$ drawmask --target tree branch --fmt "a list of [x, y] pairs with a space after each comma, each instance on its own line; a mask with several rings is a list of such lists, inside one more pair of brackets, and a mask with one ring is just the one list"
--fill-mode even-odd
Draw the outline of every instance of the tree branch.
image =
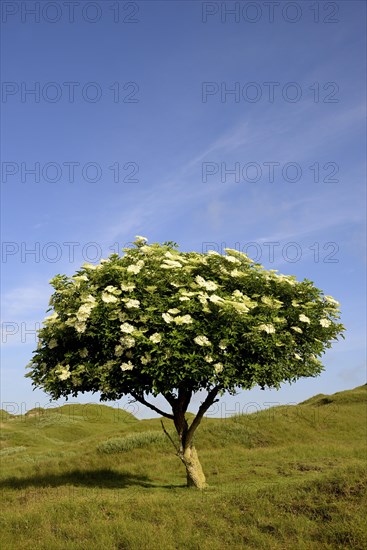
[[188, 424], [185, 415], [186, 411], [192, 395], [192, 390], [187, 388], [182, 383], [178, 388], [178, 393], [177, 397], [172, 405], [172, 409], [174, 417], [174, 422], [182, 447], [184, 447], [184, 443], [186, 435], [188, 428]]
[[191, 444], [195, 430], [196, 430], [200, 423], [204, 414], [214, 402], [219, 401], [215, 399], [215, 398], [220, 389], [220, 386], [217, 386], [210, 390], [205, 400], [201, 405], [196, 416], [190, 426], [186, 435], [185, 442], [185, 448]]
[[164, 432], [172, 443], [177, 453], [178, 455], [179, 453], [179, 449], [176, 445], [172, 438], [165, 428], [164, 424], [162, 419], [161, 422], [162, 428]]
[[164, 397], [171, 406], [172, 408], [174, 407], [177, 400], [175, 396], [170, 392], [166, 392], [164, 393], [162, 392], [163, 397]]
[[186, 412], [192, 396], [192, 390], [190, 389], [185, 388], [183, 393], [182, 396], [182, 409], [185, 414]]
[[178, 395], [174, 402], [172, 406], [173, 411], [176, 416], [184, 416], [186, 412], [191, 399], [192, 394], [192, 390], [184, 386], [180, 386], [178, 389]]
[[150, 408], [159, 414], [163, 416], [172, 420], [174, 419], [173, 415], [170, 414], [160, 410], [152, 404], [146, 401], [142, 395], [139, 395], [134, 392], [130, 392], [130, 393], [134, 398], [136, 400]]

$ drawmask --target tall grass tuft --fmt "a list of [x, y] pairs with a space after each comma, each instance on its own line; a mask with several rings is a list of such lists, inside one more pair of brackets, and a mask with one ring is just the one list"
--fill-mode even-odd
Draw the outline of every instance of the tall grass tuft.
[[162, 444], [165, 442], [166, 438], [165, 434], [157, 431], [145, 431], [143, 432], [130, 434], [123, 437], [110, 439], [101, 443], [97, 447], [97, 452], [105, 454], [111, 454], [125, 452], [138, 448], [142, 448], [147, 447], [153, 444]]

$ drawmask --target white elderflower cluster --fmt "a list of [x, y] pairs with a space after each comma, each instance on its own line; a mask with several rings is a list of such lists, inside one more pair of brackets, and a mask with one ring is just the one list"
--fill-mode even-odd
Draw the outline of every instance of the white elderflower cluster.
[[135, 328], [135, 327], [130, 324], [126, 322], [121, 325], [120, 326], [121, 331], [127, 334], [130, 334], [134, 332]]
[[227, 255], [223, 257], [225, 258], [225, 259], [231, 263], [235, 264], [239, 264], [241, 263], [238, 259], [231, 255]]
[[76, 331], [80, 333], [84, 333], [86, 329], [86, 323], [83, 321], [78, 320], [76, 317], [70, 317], [66, 322], [65, 320], [65, 325], [68, 326], [73, 327]]
[[77, 282], [86, 281], [88, 281], [88, 277], [84, 274], [80, 275], [77, 275], [73, 277], [73, 280]]
[[123, 354], [124, 348], [120, 345], [116, 345], [115, 348], [115, 356], [119, 357]]
[[272, 309], [279, 309], [283, 304], [284, 303], [274, 298], [270, 296], [262, 296], [261, 298], [261, 302]]
[[253, 261], [247, 254], [236, 249], [226, 248], [224, 248], [224, 250], [228, 255], [233, 256], [237, 258], [238, 257], [247, 261], [251, 263], [254, 263], [254, 259]]
[[292, 326], [291, 329], [296, 332], [299, 333], [301, 333], [302, 335], [303, 331], [300, 327], [294, 326]]
[[130, 361], [122, 363], [120, 367], [122, 371], [128, 371], [133, 369], [134, 367], [134, 365], [130, 362], [132, 361]]
[[236, 310], [239, 314], [243, 314], [248, 312], [249, 311], [249, 307], [246, 304], [238, 302], [233, 302], [232, 300], [231, 304]]
[[165, 323], [172, 323], [173, 319], [172, 315], [171, 315], [168, 313], [162, 313], [163, 320], [167, 322]]
[[182, 264], [178, 261], [165, 259], [163, 263], [159, 266], [164, 269], [169, 269], [182, 268]]
[[295, 278], [295, 277], [290, 276], [286, 278], [286, 282], [292, 286], [296, 286], [294, 285], [298, 284]]
[[192, 297], [197, 295], [198, 294], [197, 292], [189, 291], [185, 289], [181, 289], [180, 292], [180, 294], [186, 297]]
[[223, 364], [220, 362], [214, 364], [214, 370], [216, 374], [220, 374], [218, 373], [222, 372], [223, 368]]
[[330, 320], [325, 318], [322, 318], [319, 322], [322, 327], [327, 328], [332, 324]]
[[120, 340], [121, 345], [125, 348], [129, 348], [127, 349], [134, 347], [136, 342], [134, 338], [128, 335], [127, 336], [121, 337]]
[[86, 329], [86, 323], [82, 322], [76, 321], [74, 325], [75, 330], [80, 333], [84, 333]]
[[135, 235], [135, 240], [134, 242], [139, 244], [143, 244], [147, 242], [149, 240], [145, 237], [141, 236], [137, 235], [136, 237]]
[[141, 270], [144, 265], [144, 261], [143, 260], [139, 260], [136, 264], [132, 264], [127, 267], [127, 270], [129, 273], [138, 274]]
[[57, 373], [60, 380], [67, 380], [71, 375], [69, 368], [70, 370], [70, 365], [68, 364], [64, 366], [63, 366], [59, 364], [59, 365], [56, 366], [59, 367]]
[[84, 303], [89, 304], [93, 304], [97, 305], [97, 301], [95, 297], [92, 295], [90, 294], [83, 298]]
[[123, 301], [125, 302], [125, 306], [130, 309], [133, 308], [139, 308], [140, 306], [140, 301], [136, 299], [124, 299]]
[[53, 339], [50, 340], [48, 344], [48, 348], [51, 349], [52, 349], [58, 346], [58, 344], [57, 340], [53, 338]]
[[89, 318], [90, 314], [94, 307], [96, 307], [97, 303], [96, 299], [91, 295], [88, 295], [85, 300], [84, 302], [79, 308], [76, 314], [77, 320], [80, 322], [84, 322]]
[[324, 299], [325, 301], [330, 304], [334, 306], [339, 307], [340, 305], [340, 303], [335, 300], [332, 296], [326, 295], [325, 294]]
[[302, 314], [299, 315], [299, 320], [302, 322], [310, 324], [311, 321], [310, 320], [306, 315]]
[[164, 313], [163, 312], [162, 317], [166, 323], [171, 323], [173, 320], [174, 319], [173, 316], [168, 313]]
[[211, 344], [211, 343], [207, 337], [203, 335], [199, 335], [194, 338], [194, 342], [201, 346], [210, 346]]
[[162, 336], [158, 333], [154, 333], [148, 338], [154, 343], [160, 343], [162, 339]]
[[210, 295], [209, 300], [213, 303], [214, 303], [218, 304], [224, 302], [224, 299], [219, 296], [215, 294], [211, 294], [213, 295]]
[[116, 287], [112, 285], [107, 285], [109, 286], [105, 287], [104, 291], [111, 294], [117, 295], [121, 294], [121, 290], [120, 290]]
[[104, 290], [106, 291], [102, 292], [102, 301], [106, 303], [114, 303], [118, 301], [118, 297], [108, 291]]
[[58, 319], [58, 314], [59, 313], [55, 312], [45, 318], [43, 321], [43, 324], [50, 324], [55, 323]]
[[133, 284], [127, 284], [121, 283], [120, 287], [122, 291], [130, 292], [136, 288], [137, 287]]
[[247, 275], [237, 269], [233, 269], [230, 273], [231, 276], [234, 277], [240, 277], [245, 276]]
[[246, 306], [246, 308], [251, 309], [255, 308], [258, 304], [257, 302], [253, 300], [249, 297], [237, 289], [231, 293], [234, 298], [236, 298], [236, 303], [240, 303]]
[[202, 277], [199, 275], [198, 274], [195, 278], [196, 283], [201, 287], [204, 288], [209, 291], [213, 291], [217, 289], [219, 287], [218, 286], [215, 282], [211, 281], [207, 281]]
[[263, 331], [269, 334], [275, 333], [275, 329], [273, 325], [271, 324], [262, 324], [258, 326], [258, 330]]
[[192, 317], [188, 314], [187, 314], [183, 316], [177, 316], [173, 318], [173, 320], [177, 325], [188, 324], [192, 324], [193, 322], [193, 321]]
[[144, 365], [148, 364], [151, 360], [151, 355], [149, 354], [145, 354], [144, 356], [140, 358], [141, 363]]
[[202, 305], [206, 305], [209, 298], [209, 295], [206, 293], [199, 293], [198, 295], [198, 299]]
[[207, 258], [198, 253], [193, 253], [195, 254], [192, 254], [189, 260], [189, 264], [191, 264], [187, 266], [188, 271], [190, 271], [199, 265], [207, 265]]
[[91, 304], [82, 304], [84, 305], [80, 306], [76, 314], [78, 321], [84, 321], [89, 317], [90, 313], [95, 306]]
[[[164, 253], [164, 257], [168, 259], [169, 260], [178, 261], [185, 264], [187, 263], [187, 260], [181, 255], [178, 252], [174, 253], [168, 251]], [[167, 261], [165, 258], [164, 261]]]

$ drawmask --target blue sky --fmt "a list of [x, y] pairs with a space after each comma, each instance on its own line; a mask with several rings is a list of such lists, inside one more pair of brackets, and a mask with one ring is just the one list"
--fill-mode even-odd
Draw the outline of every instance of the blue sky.
[[[1, 400], [27, 409], [48, 404], [48, 395], [33, 389], [23, 373], [35, 346], [34, 328], [43, 320], [52, 288], [48, 282], [56, 273], [73, 274], [84, 261], [97, 261], [132, 241], [135, 235], [144, 235], [151, 241], [177, 240], [181, 250], [236, 247], [262, 262], [265, 267], [308, 279], [341, 302], [347, 339], [335, 344], [324, 357], [325, 371], [319, 378], [299, 381], [278, 391], [253, 391], [222, 399], [223, 405], [211, 414], [223, 415], [235, 410], [246, 411], [247, 403], [296, 403], [318, 393], [332, 393], [365, 383], [365, 81], [366, 3], [358, 1], [278, 3], [272, 22], [266, 3], [177, 1], [103, 2], [74, 5], [74, 23], [63, 2], [52, 2], [45, 12], [45, 2], [2, 2], [2, 274], [2, 355]], [[83, 395], [77, 402], [98, 402], [98, 396]], [[151, 417], [150, 411], [134, 408], [138, 417]], [[29, 11], [39, 9], [39, 21]], [[239, 10], [235, 16], [227, 12], [232, 8]], [[119, 5], [119, 15], [110, 8]]]

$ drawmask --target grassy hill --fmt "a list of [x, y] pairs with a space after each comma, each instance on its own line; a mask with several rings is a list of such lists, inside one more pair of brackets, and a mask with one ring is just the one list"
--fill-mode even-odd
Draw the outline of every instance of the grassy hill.
[[[34, 409], [19, 418], [2, 412], [0, 445], [2, 506], [0, 511], [2, 548], [38, 550], [93, 549], [137, 550], [182, 549], [202, 550], [243, 549], [366, 549], [367, 531], [365, 519], [367, 487], [366, 455], [367, 451], [367, 385], [360, 387], [328, 396], [318, 395], [296, 406], [282, 406], [251, 414], [222, 419], [204, 418], [196, 437], [196, 445], [210, 488], [203, 492], [185, 488], [184, 469], [167, 438], [163, 436], [159, 419], [138, 420], [129, 413], [103, 405], [67, 405], [53, 409]], [[170, 421], [165, 420], [166, 427], [171, 430]]]

